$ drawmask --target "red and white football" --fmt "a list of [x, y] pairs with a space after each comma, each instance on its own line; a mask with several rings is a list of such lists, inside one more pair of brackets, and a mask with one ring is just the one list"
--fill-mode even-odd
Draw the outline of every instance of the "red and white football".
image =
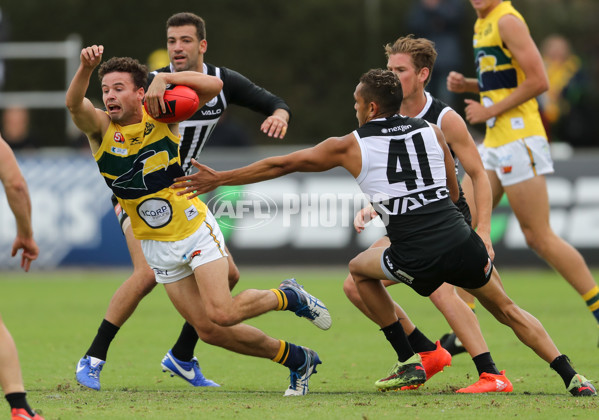
[[[197, 93], [192, 89], [183, 85], [175, 85], [165, 91], [163, 98], [166, 106], [166, 112], [159, 115], [156, 120], [166, 123], [177, 123], [188, 119], [198, 110], [199, 100]], [[147, 102], [144, 102], [145, 111], [148, 112]]]

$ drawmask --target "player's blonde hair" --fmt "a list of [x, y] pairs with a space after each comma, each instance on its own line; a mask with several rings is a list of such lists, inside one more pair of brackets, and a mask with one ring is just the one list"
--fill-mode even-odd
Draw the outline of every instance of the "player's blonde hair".
[[436, 60], [437, 54], [434, 43], [426, 38], [416, 38], [411, 34], [404, 37], [400, 37], [392, 44], [385, 45], [385, 52], [388, 59], [390, 55], [399, 54], [407, 54], [411, 56], [415, 68], [418, 73], [423, 68], [429, 68], [429, 73], [428, 77], [425, 81], [425, 86], [428, 84], [431, 78], [434, 64]]

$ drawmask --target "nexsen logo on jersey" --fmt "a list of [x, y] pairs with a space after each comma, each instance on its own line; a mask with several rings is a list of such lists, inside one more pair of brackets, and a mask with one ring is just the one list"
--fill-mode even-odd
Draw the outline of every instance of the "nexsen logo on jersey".
[[380, 131], [384, 134], [390, 133], [397, 132], [399, 131], [404, 132], [412, 128], [412, 126], [410, 125], [399, 125], [389, 128], [384, 128]]

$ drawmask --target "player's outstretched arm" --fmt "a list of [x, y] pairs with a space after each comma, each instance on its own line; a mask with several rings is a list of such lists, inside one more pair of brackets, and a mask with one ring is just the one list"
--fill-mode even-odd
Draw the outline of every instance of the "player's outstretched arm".
[[220, 172], [214, 170], [192, 159], [192, 164], [199, 169], [196, 173], [175, 179], [175, 183], [170, 188], [182, 189], [176, 193], [179, 195], [186, 195], [190, 198], [209, 192], [222, 185], [239, 185], [250, 184], [280, 177], [293, 172], [322, 172], [340, 166], [345, 168], [355, 177], [359, 174], [361, 167], [361, 158], [359, 145], [352, 134], [346, 136], [330, 138], [313, 147], [297, 151], [287, 155], [267, 158], [241, 168]]
[[21, 172], [13, 152], [8, 144], [7, 144], [0, 135], [0, 180], [4, 187], [6, 194], [8, 203], [16, 219], [17, 231], [16, 237], [13, 243], [11, 255], [14, 257], [17, 253], [19, 249], [23, 250], [21, 258], [21, 266], [25, 271], [29, 270], [31, 262], [37, 258], [39, 253], [38, 247], [33, 237], [33, 232], [31, 220], [31, 203], [26, 181]]

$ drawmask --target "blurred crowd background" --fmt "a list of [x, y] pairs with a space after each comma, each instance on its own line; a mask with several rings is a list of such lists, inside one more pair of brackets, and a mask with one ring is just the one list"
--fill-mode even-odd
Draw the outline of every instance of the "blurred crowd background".
[[[352, 93], [359, 76], [368, 69], [386, 66], [383, 45], [410, 33], [435, 40], [439, 55], [429, 90], [462, 112], [464, 97], [449, 94], [445, 88], [445, 77], [451, 69], [473, 76], [472, 31], [475, 15], [467, 0], [309, 0], [295, 1], [273, 0], [184, 0], [135, 2], [110, 0], [90, 3], [77, 0], [11, 0], [0, 3], [0, 57], [5, 43], [53, 42], [71, 39], [80, 40], [82, 46], [104, 44], [106, 56], [132, 56], [154, 68], [165, 65], [165, 21], [172, 13], [190, 11], [203, 16], [207, 23], [208, 50], [204, 59], [208, 62], [236, 70], [285, 99], [291, 107], [293, 115], [286, 144], [311, 144], [330, 136], [347, 132], [355, 127]], [[596, 147], [599, 129], [591, 117], [599, 105], [599, 31], [596, 27], [599, 5], [598, 0], [512, 0], [515, 7], [523, 14], [546, 61], [551, 88], [540, 100], [551, 141], [566, 143], [574, 147]], [[74, 130], [68, 130], [64, 107], [42, 108], [29, 103], [25, 106], [13, 95], [10, 101], [1, 100], [11, 92], [63, 91], [71, 75], [63, 58], [0, 58], [0, 131], [15, 149], [63, 146], [87, 148], [87, 142]], [[261, 117], [245, 110], [233, 108], [211, 140], [211, 144], [246, 146], [272, 143], [256, 129]], [[95, 78], [89, 98], [101, 104], [100, 88]], [[472, 127], [474, 133], [482, 132], [484, 126]]]

